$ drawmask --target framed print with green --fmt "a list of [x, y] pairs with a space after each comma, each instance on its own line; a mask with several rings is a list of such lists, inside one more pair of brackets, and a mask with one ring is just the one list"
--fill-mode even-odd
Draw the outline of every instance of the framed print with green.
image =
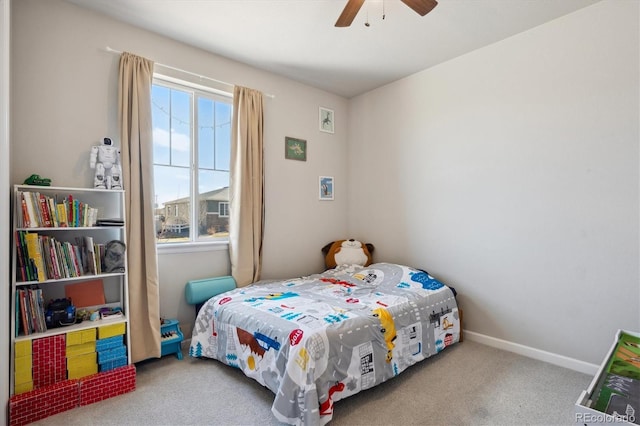
[[334, 133], [334, 111], [330, 109], [323, 107], [319, 107], [319, 130], [328, 133]]
[[290, 159], [302, 161], [306, 161], [307, 153], [307, 141], [305, 140], [289, 137], [285, 137], [285, 158]]

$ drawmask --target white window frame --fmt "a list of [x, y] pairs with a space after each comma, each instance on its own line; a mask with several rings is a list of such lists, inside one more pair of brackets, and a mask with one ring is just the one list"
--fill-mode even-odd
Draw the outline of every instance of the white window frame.
[[[228, 249], [229, 239], [223, 239], [208, 241], [195, 240], [190, 230], [190, 241], [186, 242], [166, 242], [160, 243], [156, 242], [156, 249], [159, 254], [182, 253], [188, 252], [213, 251]], [[154, 73], [153, 78], [152, 85], [158, 84], [167, 87], [179, 90], [191, 90], [195, 93], [204, 93], [224, 102], [228, 102], [233, 106], [233, 94], [228, 92], [183, 80], [159, 73]], [[190, 193], [190, 201], [198, 200], [198, 169], [196, 165], [198, 154], [197, 134], [191, 134], [191, 140], [192, 144], [191, 149], [191, 164], [190, 171], [192, 183]], [[194, 208], [195, 203], [190, 202], [190, 224], [198, 223], [198, 208]], [[194, 116], [197, 116], [197, 110], [198, 106], [194, 96], [192, 100], [191, 118], [191, 123], [194, 123]]]
[[[221, 201], [218, 204], [218, 216], [221, 217], [229, 217], [229, 202], [225, 202]], [[221, 206], [225, 205], [224, 209], [221, 209]], [[220, 211], [222, 210], [225, 212], [224, 213]]]

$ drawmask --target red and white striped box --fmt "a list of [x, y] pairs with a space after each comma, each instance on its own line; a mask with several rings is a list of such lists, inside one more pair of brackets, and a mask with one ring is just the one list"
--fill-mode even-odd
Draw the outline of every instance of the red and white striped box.
[[88, 405], [102, 400], [126, 393], [135, 390], [136, 384], [136, 367], [132, 364], [109, 371], [96, 374], [79, 379], [80, 395], [80, 406]]
[[79, 393], [78, 380], [66, 380], [43, 388], [20, 394], [14, 395], [10, 398], [9, 405], [9, 420], [11, 426], [21, 426], [73, 408], [77, 407], [80, 398]]

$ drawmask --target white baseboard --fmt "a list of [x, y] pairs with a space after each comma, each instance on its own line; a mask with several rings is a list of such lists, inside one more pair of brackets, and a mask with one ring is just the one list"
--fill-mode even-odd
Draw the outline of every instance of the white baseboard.
[[531, 358], [587, 374], [592, 375], [597, 373], [599, 366], [572, 358], [519, 344], [496, 338], [470, 331], [464, 329], [464, 339], [477, 342], [482, 344], [522, 355]]
[[191, 337], [187, 338], [183, 338], [183, 340], [181, 343], [181, 348], [189, 348], [191, 345]]

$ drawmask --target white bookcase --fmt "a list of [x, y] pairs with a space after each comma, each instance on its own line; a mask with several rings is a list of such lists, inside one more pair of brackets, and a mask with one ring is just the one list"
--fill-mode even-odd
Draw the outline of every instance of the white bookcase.
[[[10, 389], [12, 396], [15, 392], [14, 365], [16, 342], [29, 341], [45, 337], [117, 324], [125, 324], [125, 341], [128, 364], [131, 364], [129, 327], [127, 315], [128, 311], [128, 284], [126, 272], [99, 273], [95, 274], [84, 272], [79, 276], [61, 276], [57, 278], [49, 276], [35, 280], [24, 279], [20, 269], [16, 239], [20, 233], [29, 233], [52, 238], [59, 242], [68, 242], [74, 244], [85, 237], [91, 237], [94, 243], [103, 244], [115, 240], [126, 243], [125, 201], [124, 190], [109, 190], [85, 188], [74, 188], [22, 185], [15, 185], [13, 193], [13, 228], [11, 312], [11, 372]], [[79, 323], [48, 329], [42, 332], [23, 333], [19, 324], [21, 315], [16, 302], [16, 296], [19, 289], [37, 285], [42, 291], [45, 311], [49, 300], [65, 298], [65, 285], [79, 283], [97, 278], [102, 279], [106, 305], [83, 308], [91, 310], [101, 307], [120, 307], [124, 315], [116, 319], [98, 319], [94, 321], [86, 320]], [[122, 225], [102, 226], [86, 222], [73, 226], [69, 224], [58, 227], [53, 219], [50, 226], [27, 226], [23, 220], [22, 193], [39, 193], [53, 200], [56, 205], [70, 197], [97, 210], [96, 219], [122, 219]], [[127, 270], [126, 256], [124, 256], [124, 271]]]

